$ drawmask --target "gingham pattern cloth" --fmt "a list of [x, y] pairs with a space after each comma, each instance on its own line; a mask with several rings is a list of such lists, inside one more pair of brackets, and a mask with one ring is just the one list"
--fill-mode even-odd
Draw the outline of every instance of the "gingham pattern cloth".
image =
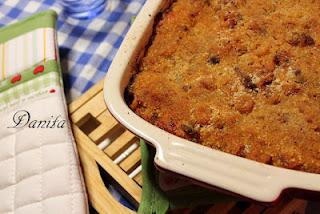
[[15, 22], [38, 12], [50, 9], [54, 9], [59, 15], [57, 27], [58, 33], [59, 50], [62, 68], [64, 75], [64, 83], [66, 95], [69, 102], [75, 99], [104, 77], [117, 51], [129, 28], [131, 20], [140, 10], [146, 0], [107, 0], [107, 5], [104, 11], [98, 16], [90, 20], [77, 20], [66, 16], [63, 12], [59, 0], [0, 0], [0, 27]]
[[51, 72], [44, 75], [29, 81], [24, 84], [21, 84], [15, 87], [13, 87], [1, 93], [0, 94], [0, 106], [4, 103], [9, 103], [22, 97], [27, 96], [25, 97], [26, 99], [29, 95], [33, 95], [32, 91], [36, 91], [38, 94], [40, 89], [42, 89], [42, 91], [47, 92], [46, 88], [50, 86], [53, 83], [58, 86], [60, 85], [60, 81], [59, 74], [56, 72]]

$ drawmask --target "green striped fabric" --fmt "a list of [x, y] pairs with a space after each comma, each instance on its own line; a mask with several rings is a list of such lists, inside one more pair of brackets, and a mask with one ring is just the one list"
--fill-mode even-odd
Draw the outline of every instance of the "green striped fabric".
[[45, 27], [51, 28], [55, 28], [56, 19], [57, 15], [55, 11], [53, 10], [47, 10], [49, 11], [42, 12], [28, 18], [24, 20], [0, 29], [0, 35], [1, 35], [0, 39], [0, 43], [3, 43], [14, 38], [39, 28], [47, 28]]
[[61, 87], [61, 79], [58, 74], [59, 73], [53, 72], [51, 72], [31, 80], [22, 84], [17, 85], [16, 87], [13, 87], [1, 93], [0, 94], [0, 106], [8, 104], [19, 100], [24, 97], [26, 97], [33, 94], [33, 95], [37, 96], [42, 93], [49, 93], [50, 88], [51, 89], [55, 89], [57, 87]]
[[[13, 85], [11, 81], [13, 79], [12, 78], [17, 75], [12, 75], [8, 77], [4, 80], [0, 81], [0, 93], [11, 88], [29, 81], [33, 79], [37, 78], [50, 72], [56, 72], [60, 77], [60, 69], [58, 63], [54, 60], [50, 60], [43, 64], [44, 63], [41, 63], [37, 64], [26, 70], [21, 72], [20, 74], [21, 76], [21, 80]], [[44, 71], [35, 75], [33, 72], [36, 67], [43, 65], [44, 67]]]

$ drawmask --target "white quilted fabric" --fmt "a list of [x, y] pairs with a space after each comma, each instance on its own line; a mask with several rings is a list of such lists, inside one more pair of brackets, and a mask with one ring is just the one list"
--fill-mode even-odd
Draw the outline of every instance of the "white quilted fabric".
[[4, 111], [0, 112], [0, 213], [15, 213], [20, 214], [33, 213], [58, 213], [79, 214], [88, 212], [86, 197], [76, 152], [69, 123], [63, 128], [29, 128], [26, 126], [23, 128], [7, 128], [13, 125], [13, 115], [20, 110], [25, 110], [30, 113], [31, 119], [46, 120], [59, 115], [68, 121], [66, 106], [64, 102], [63, 91], [57, 88], [57, 93], [50, 94], [46, 93], [33, 99], [30, 99]]

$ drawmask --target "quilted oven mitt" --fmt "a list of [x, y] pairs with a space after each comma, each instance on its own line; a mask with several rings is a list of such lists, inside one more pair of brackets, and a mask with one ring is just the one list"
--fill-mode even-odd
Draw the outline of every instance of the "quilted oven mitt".
[[71, 213], [88, 213], [86, 195], [74, 141], [70, 127], [62, 83], [60, 68], [57, 56], [58, 55], [55, 29], [56, 13], [52, 11], [48, 11], [33, 16], [27, 19], [0, 30], [0, 213]]

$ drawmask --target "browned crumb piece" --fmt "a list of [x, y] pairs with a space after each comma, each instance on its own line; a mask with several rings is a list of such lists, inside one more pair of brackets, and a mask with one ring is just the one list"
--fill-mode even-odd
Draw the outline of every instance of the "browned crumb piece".
[[141, 117], [166, 131], [209, 147], [250, 159], [276, 166], [316, 173], [320, 173], [320, 19], [320, 1], [300, 1], [290, 0], [276, 1], [254, 0], [177, 0], [163, 16], [156, 28], [155, 37], [145, 56], [139, 65], [137, 75], [129, 89], [134, 99], [130, 106]]
[[305, 33], [300, 33], [302, 34], [296, 33], [295, 32], [292, 36], [292, 38], [288, 41], [290, 45], [294, 46], [298, 46], [302, 47], [311, 46], [315, 45], [315, 40], [309, 35]]

